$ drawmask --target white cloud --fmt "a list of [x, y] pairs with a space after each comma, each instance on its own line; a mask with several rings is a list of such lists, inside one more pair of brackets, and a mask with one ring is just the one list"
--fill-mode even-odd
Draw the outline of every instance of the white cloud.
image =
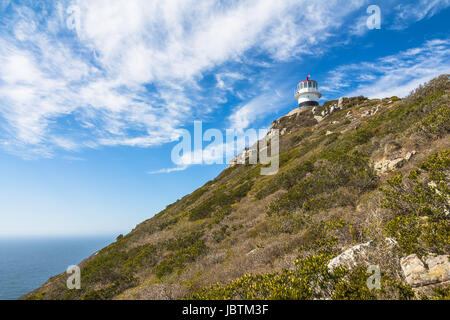
[[228, 118], [230, 125], [228, 127], [238, 129], [246, 129], [257, 120], [270, 113], [272, 113], [283, 106], [287, 99], [293, 100], [293, 97], [285, 91], [282, 95], [277, 90], [267, 88], [259, 95], [244, 104], [239, 106]]
[[368, 16], [366, 15], [361, 15], [356, 21], [350, 28], [350, 34], [353, 35], [357, 36], [361, 36], [365, 34], [371, 30], [367, 27], [367, 22]]
[[[193, 119], [201, 119], [224, 102], [226, 93], [230, 92], [246, 100], [236, 107], [229, 119], [233, 127], [246, 128], [253, 121], [274, 110], [281, 99], [268, 90], [256, 98], [260, 83], [250, 83], [252, 94], [233, 91], [235, 81], [250, 81], [253, 76], [249, 69], [313, 54], [320, 54], [331, 45], [326, 42], [340, 32], [354, 13], [360, 11], [368, 1], [362, 0], [347, 1], [344, 6], [339, 0], [320, 1], [296, 0], [215, 1], [174, 0], [160, 1], [136, 0], [85, 0], [39, 3], [43, 10], [33, 10], [23, 5], [2, 0], [1, 9], [8, 8], [7, 23], [0, 33], [0, 118], [2, 139], [8, 143], [3, 145], [8, 151], [26, 156], [51, 156], [60, 149], [65, 151], [121, 145], [147, 147], [178, 140], [180, 128]], [[201, 82], [207, 74], [216, 76], [216, 88], [203, 87]], [[427, 6], [428, 16], [443, 5]], [[73, 30], [68, 29], [68, 18], [78, 27]], [[218, 74], [216, 70], [228, 70]]]
[[441, 74], [450, 73], [450, 39], [435, 39], [425, 42], [422, 46], [403, 51], [397, 54], [383, 57], [374, 61], [340, 66], [334, 70], [330, 71], [325, 84], [320, 89], [335, 94], [340, 93], [347, 96], [365, 95], [371, 98], [380, 98], [394, 96], [404, 97], [420, 84], [422, 84]]
[[74, 161], [85, 161], [85, 159], [80, 157], [71, 156], [67, 156], [68, 155], [61, 157], [65, 160], [73, 162]]
[[403, 29], [407, 27], [411, 22], [416, 22], [428, 18], [430, 18], [436, 14], [440, 11], [450, 6], [450, 0], [420, 0], [412, 3], [400, 4], [395, 6], [394, 10], [395, 18], [392, 25], [390, 27], [393, 29]]
[[217, 84], [216, 86], [220, 89], [224, 90], [233, 91], [233, 86], [236, 81], [245, 79], [245, 76], [239, 73], [235, 72], [225, 72], [223, 73], [219, 73], [215, 75], [216, 77]]
[[157, 174], [168, 173], [182, 171], [186, 170], [189, 167], [187, 166], [180, 166], [182, 167], [166, 168], [158, 170], [150, 171], [147, 173], [152, 175], [155, 174]]

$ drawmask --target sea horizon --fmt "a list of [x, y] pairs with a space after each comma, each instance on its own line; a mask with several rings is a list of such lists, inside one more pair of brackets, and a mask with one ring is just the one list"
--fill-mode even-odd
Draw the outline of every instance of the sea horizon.
[[71, 265], [76, 265], [96, 252], [114, 241], [118, 234], [104, 234], [94, 235], [70, 235], [66, 236], [58, 235], [37, 235], [29, 236], [25, 235], [7, 236], [0, 236], [0, 300], [14, 300], [19, 298], [42, 285], [50, 278], [64, 272]]

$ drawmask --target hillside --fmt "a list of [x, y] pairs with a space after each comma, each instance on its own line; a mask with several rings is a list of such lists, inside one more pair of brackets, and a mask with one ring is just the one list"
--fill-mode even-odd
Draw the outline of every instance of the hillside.
[[[177, 299], [190, 297], [197, 299], [231, 298], [310, 299], [402, 299], [436, 297], [449, 297], [450, 266], [447, 259], [450, 249], [450, 193], [449, 189], [450, 175], [450, 81], [448, 75], [443, 75], [416, 89], [406, 98], [367, 99], [361, 96], [326, 102], [323, 106], [296, 111], [273, 122], [272, 129], [280, 129], [280, 169], [276, 175], [266, 176], [259, 175], [261, 165], [234, 165], [226, 169], [216, 178], [139, 225], [131, 232], [82, 262], [81, 290], [67, 290], [66, 285], [67, 275], [62, 274], [52, 278], [41, 287], [22, 298], [27, 299]], [[381, 290], [367, 290], [367, 265], [379, 265], [382, 275]]]

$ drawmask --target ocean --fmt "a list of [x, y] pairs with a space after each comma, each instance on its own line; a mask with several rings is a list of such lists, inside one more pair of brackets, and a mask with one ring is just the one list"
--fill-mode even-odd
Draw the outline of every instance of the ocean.
[[98, 236], [96, 237], [71, 237], [65, 238], [61, 237], [47, 238], [0, 238], [0, 300], [9, 300], [16, 299], [45, 283], [49, 278], [65, 271], [69, 265], [76, 265], [100, 249], [115, 241], [115, 236]]

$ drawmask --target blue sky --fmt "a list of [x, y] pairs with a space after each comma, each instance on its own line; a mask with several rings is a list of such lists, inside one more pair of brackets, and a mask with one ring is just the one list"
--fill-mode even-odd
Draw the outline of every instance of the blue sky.
[[[228, 129], [267, 128], [273, 121], [297, 106], [292, 94], [296, 84], [309, 74], [318, 82], [324, 101], [342, 96], [364, 95], [369, 97], [404, 96], [417, 85], [443, 73], [450, 73], [450, 1], [357, 1], [256, 0], [252, 1], [154, 1], [140, 0], [18, 1], [0, 0], [0, 236], [110, 234], [126, 233], [139, 223], [216, 176], [227, 166], [185, 163], [181, 168], [171, 161], [171, 150], [177, 144], [184, 128], [192, 132], [194, 120], [202, 120], [204, 128]], [[367, 7], [374, 4], [381, 9], [381, 29], [369, 30]]]

